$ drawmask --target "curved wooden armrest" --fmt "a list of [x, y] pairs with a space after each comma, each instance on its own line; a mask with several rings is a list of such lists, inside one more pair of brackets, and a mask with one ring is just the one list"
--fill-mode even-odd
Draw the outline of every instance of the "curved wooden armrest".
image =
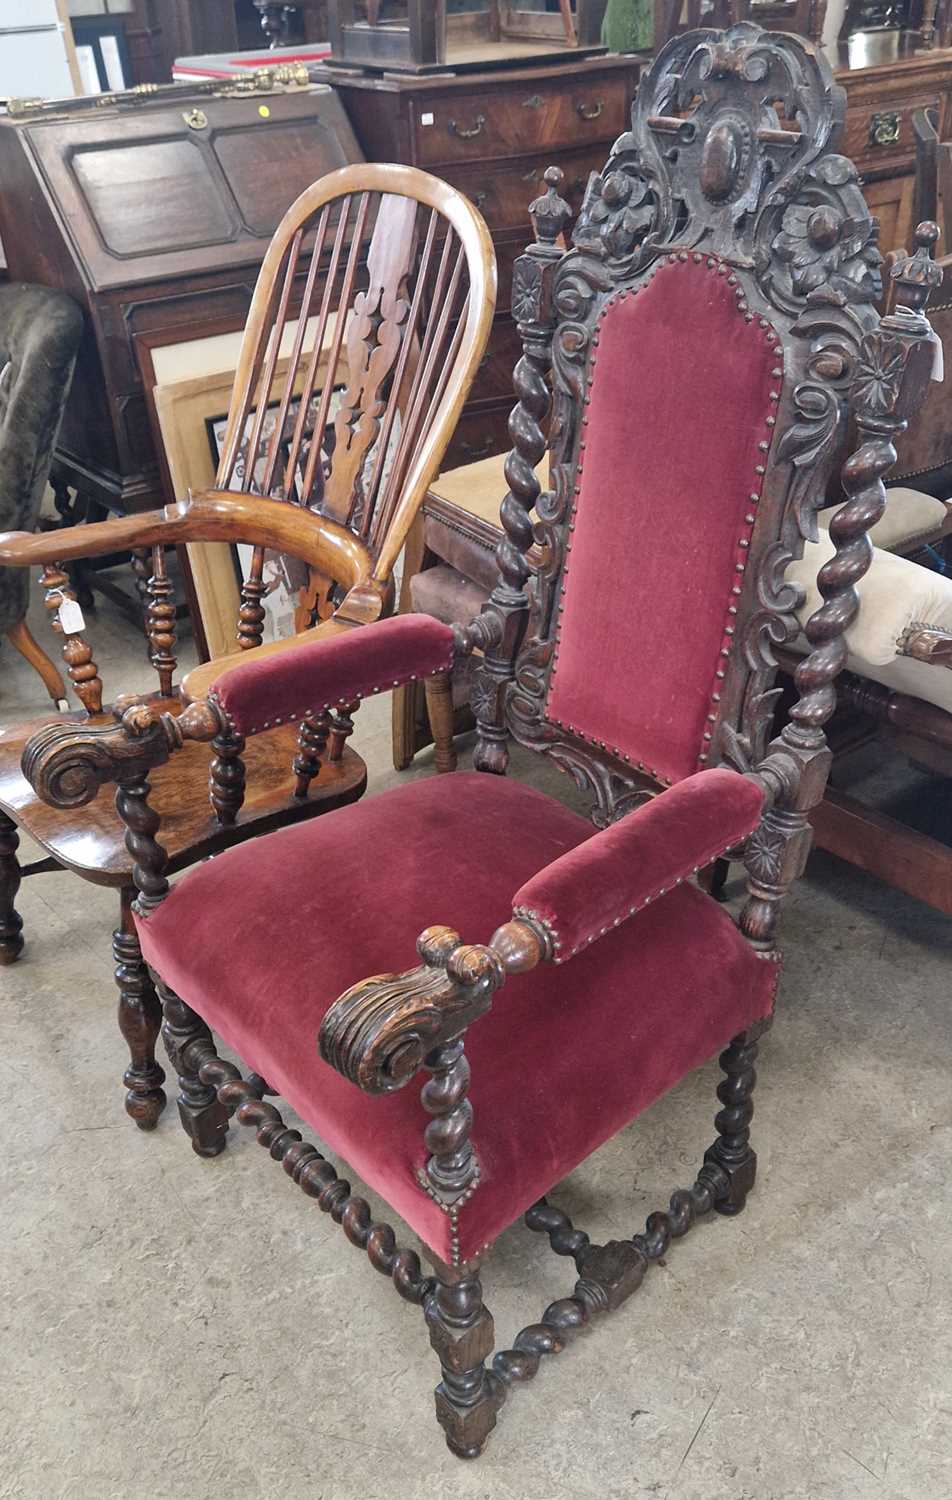
[[152, 546], [205, 541], [245, 542], [291, 553], [350, 590], [370, 579], [374, 568], [368, 549], [344, 526], [300, 507], [238, 491], [205, 490], [159, 510], [37, 534], [18, 532], [0, 534], [0, 565], [30, 567]]
[[952, 632], [936, 627], [914, 624], [904, 631], [898, 642], [897, 655], [909, 658], [931, 665], [952, 669]]
[[487, 945], [462, 945], [458, 934], [445, 926], [430, 927], [421, 934], [416, 945], [423, 964], [404, 973], [373, 976], [355, 985], [330, 1006], [320, 1028], [319, 1047], [322, 1059], [370, 1095], [391, 1092], [404, 1086], [420, 1068], [429, 1053], [461, 1035], [470, 1024], [489, 1009], [493, 994], [511, 973], [528, 971], [552, 954], [546, 933], [527, 920], [513, 920], [498, 929]]

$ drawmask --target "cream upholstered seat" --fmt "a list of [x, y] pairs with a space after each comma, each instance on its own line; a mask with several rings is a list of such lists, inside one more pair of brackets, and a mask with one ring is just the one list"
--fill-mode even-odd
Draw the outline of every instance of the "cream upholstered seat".
[[[892, 690], [929, 702], [952, 714], [952, 671], [940, 664], [913, 659], [902, 654], [904, 636], [913, 626], [952, 634], [952, 579], [876, 546], [871, 567], [856, 587], [862, 605], [857, 620], [845, 634], [849, 652], [847, 669], [858, 676], [871, 679]], [[822, 603], [816, 581], [818, 567], [835, 554], [828, 533], [821, 528], [819, 542], [806, 544], [803, 558], [788, 568], [786, 578], [802, 585], [806, 596], [798, 615], [801, 626]], [[802, 636], [793, 643], [793, 650], [806, 651], [806, 641]]]
[[[875, 547], [891, 552], [905, 552], [939, 537], [947, 527], [950, 519], [950, 507], [943, 501], [921, 491], [900, 486], [887, 489], [887, 504], [883, 517], [868, 533]], [[835, 511], [835, 507], [819, 514], [820, 526], [826, 526]]]

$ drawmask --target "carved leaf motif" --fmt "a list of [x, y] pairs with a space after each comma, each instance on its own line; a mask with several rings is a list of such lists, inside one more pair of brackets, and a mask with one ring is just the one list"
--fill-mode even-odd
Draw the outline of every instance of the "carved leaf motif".
[[903, 346], [888, 334], [877, 332], [866, 337], [857, 367], [857, 377], [854, 386], [854, 396], [858, 403], [874, 415], [885, 415], [893, 411], [899, 396], [905, 362]]
[[512, 314], [518, 322], [533, 322], [538, 320], [541, 314], [542, 270], [536, 261], [526, 256], [521, 256], [515, 261], [514, 268], [511, 301]]
[[746, 846], [745, 863], [748, 871], [754, 879], [767, 884], [775, 883], [780, 876], [785, 848], [785, 841], [782, 834], [763, 821], [750, 837]]

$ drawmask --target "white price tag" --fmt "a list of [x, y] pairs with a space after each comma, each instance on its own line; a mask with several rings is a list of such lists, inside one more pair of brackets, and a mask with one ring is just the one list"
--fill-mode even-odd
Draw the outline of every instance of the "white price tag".
[[434, 122], [434, 116], [433, 112], [423, 112], [421, 115], [421, 126], [431, 126]]
[[63, 632], [68, 635], [76, 634], [82, 632], [85, 627], [85, 622], [81, 607], [75, 599], [63, 598], [58, 610], [58, 619]]
[[942, 383], [944, 379], [944, 352], [942, 340], [934, 331], [932, 335], [933, 349], [933, 363], [931, 375], [931, 380], [936, 383]]

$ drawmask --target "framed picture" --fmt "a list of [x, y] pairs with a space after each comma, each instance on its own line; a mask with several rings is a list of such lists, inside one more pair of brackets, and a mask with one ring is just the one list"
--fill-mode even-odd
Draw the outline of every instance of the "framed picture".
[[[320, 580], [316, 580], [307, 564], [294, 556], [266, 549], [262, 573], [265, 589], [261, 602], [264, 609], [263, 642], [284, 639], [308, 627], [319, 603]], [[243, 444], [229, 488], [260, 494], [269, 450], [273, 439], [279, 402], [272, 402], [264, 419], [251, 475], [247, 471], [247, 446], [255, 420], [253, 411], [247, 418]], [[319, 510], [326, 481], [330, 476], [335, 440], [334, 419], [339, 408], [343, 389], [340, 385], [331, 393], [309, 504]], [[318, 390], [310, 399], [296, 472], [283, 499], [300, 505], [306, 467], [311, 452], [322, 393]], [[280, 442], [276, 473], [283, 473], [287, 465], [293, 434], [301, 408], [299, 396], [290, 401]], [[213, 463], [217, 471], [227, 425], [226, 414], [205, 419]], [[232, 551], [238, 588], [250, 572], [254, 548], [249, 544], [237, 544]]]
[[[204, 337], [144, 346], [144, 341], [137, 341], [137, 350], [171, 500], [215, 486], [218, 450], [209, 440], [209, 423], [220, 421], [231, 401], [242, 336], [241, 330], [224, 330]], [[236, 652], [240, 570], [236, 569], [233, 549], [225, 542], [189, 543], [184, 547], [194, 603], [193, 613], [201, 660]], [[274, 375], [277, 381], [287, 372], [285, 356], [280, 357]], [[323, 360], [317, 376], [320, 383]]]

